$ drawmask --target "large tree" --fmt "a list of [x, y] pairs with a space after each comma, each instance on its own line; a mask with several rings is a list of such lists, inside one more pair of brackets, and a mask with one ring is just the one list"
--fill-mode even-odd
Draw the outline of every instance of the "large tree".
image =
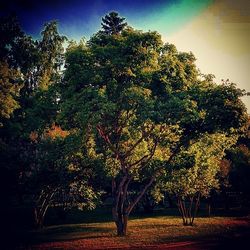
[[[246, 118], [246, 110], [239, 98], [243, 94], [230, 84], [218, 85], [214, 83], [210, 77], [200, 78], [195, 65], [195, 59], [192, 53], [179, 53], [173, 45], [162, 43], [160, 35], [156, 32], [141, 32], [130, 28], [124, 30], [119, 34], [95, 34], [87, 44], [72, 44], [66, 55], [65, 76], [61, 91], [61, 111], [59, 118], [64, 126], [73, 129], [83, 131], [86, 136], [86, 142], [91, 138], [94, 142], [96, 153], [104, 160], [106, 174], [112, 184], [113, 207], [112, 212], [119, 236], [126, 235], [127, 229], [127, 221], [130, 213], [150, 186], [154, 183], [161, 174], [164, 167], [168, 167], [175, 155], [189, 146], [191, 142], [197, 140], [205, 133], [212, 133], [226, 131], [230, 133], [239, 132], [245, 124]], [[131, 197], [129, 191], [130, 184], [136, 181], [141, 188], [136, 197]]]

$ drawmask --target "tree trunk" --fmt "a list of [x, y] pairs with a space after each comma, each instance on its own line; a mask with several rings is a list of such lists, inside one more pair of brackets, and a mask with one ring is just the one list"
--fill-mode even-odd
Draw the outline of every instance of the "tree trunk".
[[117, 236], [126, 236], [127, 232], [127, 230], [128, 216], [126, 215], [119, 215], [116, 221], [115, 221], [117, 232]]
[[38, 200], [35, 208], [34, 209], [34, 215], [35, 223], [35, 227], [39, 228], [43, 227], [44, 221], [45, 216], [51, 202], [53, 195], [54, 197], [55, 191], [52, 191], [49, 193], [42, 192]]
[[200, 194], [198, 194], [197, 197], [190, 197], [189, 203], [187, 203], [185, 199], [179, 197], [177, 200], [178, 202], [178, 208], [180, 213], [182, 217], [184, 227], [185, 226], [193, 226], [194, 220], [197, 214], [200, 203]]
[[116, 225], [117, 231], [117, 236], [126, 236], [127, 232], [127, 230], [128, 218], [130, 213], [143, 196], [154, 180], [153, 176], [148, 183], [143, 187], [141, 191], [138, 195], [133, 201], [129, 202], [127, 198], [127, 192], [129, 184], [132, 179], [133, 178], [126, 175], [125, 176], [124, 175], [117, 186], [117, 184], [114, 178], [112, 181], [112, 186], [113, 202], [112, 213], [114, 221]]
[[117, 232], [117, 236], [125, 236], [127, 232], [127, 226], [128, 216], [129, 214], [126, 209], [127, 209], [126, 203], [128, 202], [126, 201], [127, 195], [127, 190], [129, 183], [131, 179], [126, 175], [121, 179], [121, 180], [118, 186], [117, 187], [115, 179], [112, 180], [112, 186], [113, 202], [112, 213], [114, 221], [116, 225]]
[[127, 232], [127, 230], [128, 216], [129, 216], [127, 212], [126, 211], [126, 207], [125, 209], [124, 204], [119, 203], [118, 206], [113, 206], [112, 211], [113, 217], [116, 227], [117, 232], [117, 236], [126, 236]]
[[35, 223], [35, 227], [38, 228], [42, 228], [44, 223], [44, 219], [48, 208], [49, 206], [48, 204], [47, 206], [39, 208], [35, 208], [34, 211]]

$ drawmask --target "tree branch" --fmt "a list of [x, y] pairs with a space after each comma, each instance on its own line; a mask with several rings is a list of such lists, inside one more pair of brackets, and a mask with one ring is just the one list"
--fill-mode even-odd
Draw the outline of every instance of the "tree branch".
[[152, 149], [150, 154], [144, 155], [142, 158], [135, 162], [131, 164], [129, 164], [131, 165], [127, 168], [130, 169], [134, 166], [140, 163], [145, 159], [148, 157], [148, 158], [145, 163], [144, 166], [151, 160], [154, 154], [158, 143], [156, 141]]
[[132, 179], [132, 177], [129, 177], [126, 184], [125, 185], [123, 189], [123, 194], [121, 202], [121, 209], [123, 212], [124, 203], [127, 196], [127, 192], [128, 186], [130, 182]]
[[110, 141], [109, 137], [108, 136], [107, 134], [106, 136], [104, 129], [100, 126], [102, 125], [97, 125], [96, 127], [99, 134], [104, 140], [114, 154], [120, 158], [120, 155], [118, 151]]
[[142, 135], [140, 139], [130, 148], [124, 156], [124, 159], [131, 155], [132, 151], [145, 139], [148, 137], [155, 127], [154, 124], [149, 131], [144, 133], [142, 133]]
[[122, 179], [117, 190], [115, 194], [115, 203], [114, 201], [115, 205], [114, 203], [115, 207], [115, 211], [117, 212], [120, 198], [122, 190], [122, 188], [127, 179], [127, 175], [125, 175]]
[[134, 207], [140, 200], [145, 193], [146, 191], [152, 184], [155, 179], [154, 175], [153, 178], [152, 176], [148, 184], [144, 187], [140, 193], [134, 201], [134, 202], [130, 204], [126, 210], [126, 214], [127, 212], [128, 216]]

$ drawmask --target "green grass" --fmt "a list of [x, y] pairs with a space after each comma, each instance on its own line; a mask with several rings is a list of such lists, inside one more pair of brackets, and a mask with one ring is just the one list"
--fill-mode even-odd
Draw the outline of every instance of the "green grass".
[[230, 237], [236, 233], [249, 231], [250, 221], [249, 217], [234, 218], [230, 217], [216, 217], [208, 218], [200, 217], [195, 220], [195, 225], [191, 227], [189, 226], [183, 226], [180, 217], [172, 216], [163, 216], [155, 214], [153, 217], [140, 218], [137, 216], [132, 217], [129, 221], [128, 228], [128, 235], [125, 237], [117, 237], [116, 235], [114, 223], [110, 221], [104, 222], [88, 223], [68, 224], [49, 226], [43, 229], [36, 231], [30, 231], [26, 236], [28, 240], [25, 245], [31, 245], [32, 247], [26, 249], [76, 249], [83, 248], [90, 249], [94, 247], [96, 249], [121, 248], [143, 246], [191, 240], [201, 240], [201, 239]]

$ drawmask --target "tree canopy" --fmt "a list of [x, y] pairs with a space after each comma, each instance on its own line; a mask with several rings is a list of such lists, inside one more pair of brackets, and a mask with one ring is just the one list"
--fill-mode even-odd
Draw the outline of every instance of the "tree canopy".
[[[22, 183], [24, 192], [33, 202], [37, 224], [42, 224], [46, 211], [51, 204], [62, 205], [66, 199], [69, 206], [86, 206], [92, 209], [108, 182], [109, 186], [108, 191], [113, 198], [112, 213], [119, 237], [126, 235], [128, 217], [149, 188], [163, 182], [162, 177], [165, 176], [164, 183], [180, 197], [189, 196], [199, 193], [207, 195], [212, 187], [216, 186], [217, 161], [221, 158], [226, 148], [233, 144], [234, 140], [246, 131], [248, 119], [246, 109], [240, 98], [245, 93], [228, 81], [216, 85], [211, 75], [201, 75], [196, 66], [193, 53], [179, 52], [173, 44], [163, 42], [159, 33], [152, 31], [145, 32], [136, 30], [128, 26], [116, 12], [111, 12], [102, 19], [102, 30], [93, 35], [88, 41], [70, 41], [65, 53], [62, 45], [67, 39], [57, 31], [57, 23], [53, 21], [45, 24], [39, 40], [34, 40], [23, 33], [17, 23], [13, 21], [7, 24], [5, 19], [0, 31], [4, 33], [11, 26], [10, 39], [6, 34], [5, 44], [0, 50], [1, 118], [2, 122], [0, 146], [16, 157], [3, 157], [4, 167], [0, 171], [13, 171], [16, 185]], [[139, 191], [132, 195], [133, 183], [139, 187]], [[205, 178], [207, 182], [202, 182], [201, 177]]]
[[[149, 187], [157, 182], [158, 176], [167, 168], [178, 154], [188, 149], [191, 144], [197, 142], [206, 134], [222, 133], [228, 136], [244, 131], [247, 118], [246, 110], [240, 99], [242, 92], [230, 83], [226, 83], [218, 85], [208, 76], [202, 77], [195, 65], [195, 58], [192, 53], [178, 52], [174, 45], [163, 43], [160, 36], [157, 32], [144, 32], [135, 30], [131, 28], [126, 28], [118, 34], [106, 33], [97, 33], [86, 43], [75, 44], [70, 46], [66, 54], [65, 75], [61, 91], [61, 112], [58, 118], [66, 128], [73, 128], [84, 132], [87, 142], [90, 137], [94, 143], [96, 152], [103, 160], [106, 173], [112, 183], [113, 205], [113, 217], [116, 223], [118, 236], [126, 234], [127, 219], [130, 213]], [[136, 197], [130, 197], [128, 192], [130, 185], [133, 181], [139, 183], [141, 190]]]

